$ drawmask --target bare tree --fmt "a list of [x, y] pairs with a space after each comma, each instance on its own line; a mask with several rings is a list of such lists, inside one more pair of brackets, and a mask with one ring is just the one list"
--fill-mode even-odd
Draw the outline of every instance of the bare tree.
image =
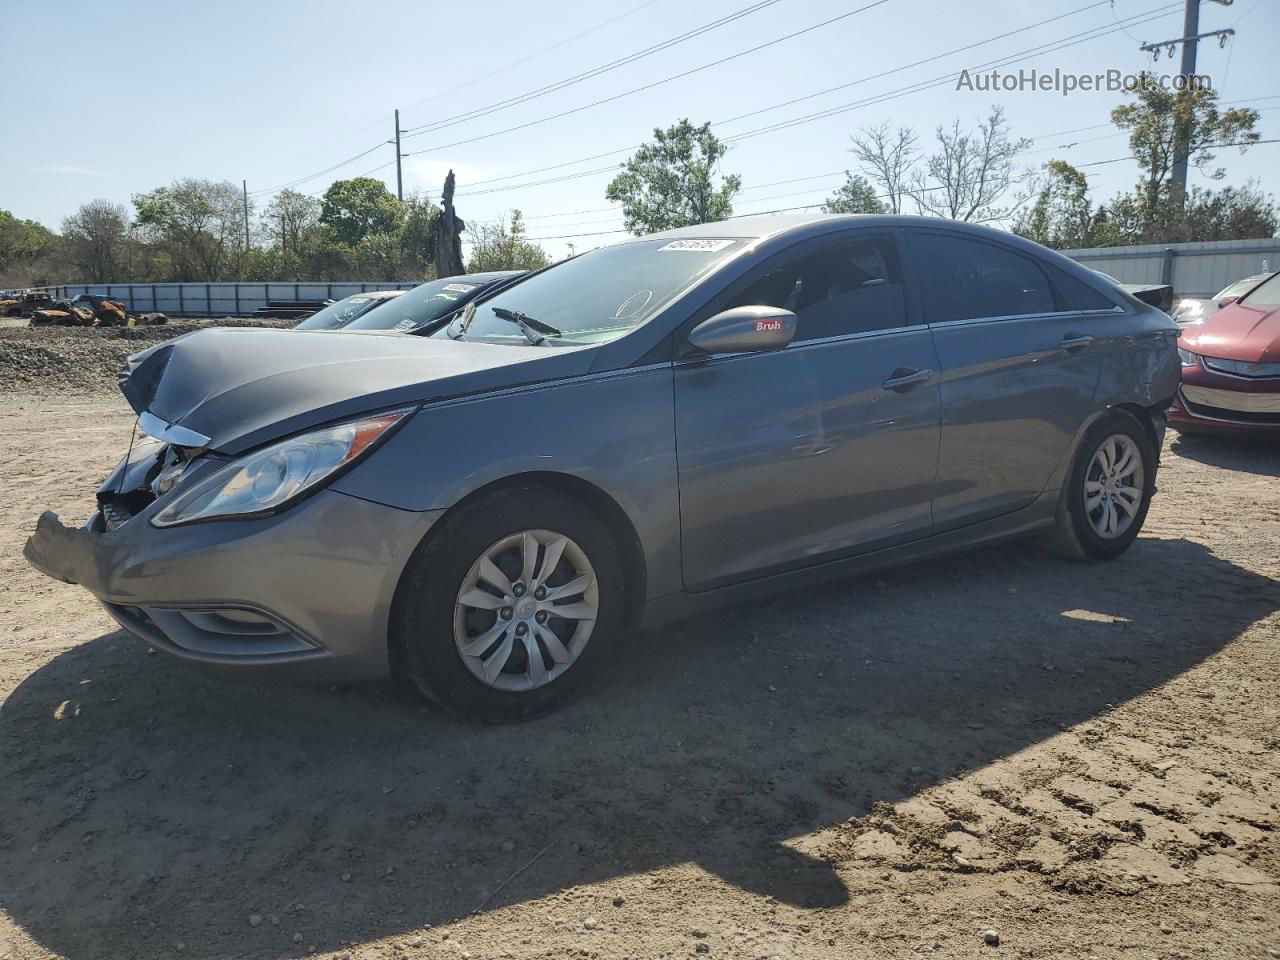
[[907, 185], [918, 154], [916, 133], [907, 127], [892, 129], [887, 121], [878, 125], [862, 128], [859, 135], [851, 136], [852, 146], [847, 150], [856, 158], [864, 175], [884, 193], [880, 199], [885, 200], [889, 213], [898, 214], [903, 212], [903, 203], [908, 194]]
[[907, 190], [922, 213], [957, 220], [983, 222], [1004, 219], [1026, 200], [1026, 196], [1014, 197], [1009, 205], [1001, 206], [1016, 182], [1023, 179], [1015, 163], [1016, 156], [1030, 145], [1030, 139], [1014, 140], [1009, 134], [1007, 121], [1001, 106], [993, 106], [990, 115], [972, 132], [962, 131], [957, 119], [950, 128], [938, 127], [935, 134], [939, 150], [926, 159], [924, 171], [914, 171]]
[[75, 213], [63, 220], [62, 229], [68, 259], [80, 270], [85, 280], [98, 283], [117, 280], [125, 264], [130, 220], [127, 207], [102, 199], [96, 199], [79, 207]]
[[319, 223], [320, 203], [316, 198], [287, 189], [275, 195], [263, 213], [263, 225], [265, 233], [281, 237], [282, 249], [291, 250], [296, 256], [301, 250], [301, 239], [305, 231]]

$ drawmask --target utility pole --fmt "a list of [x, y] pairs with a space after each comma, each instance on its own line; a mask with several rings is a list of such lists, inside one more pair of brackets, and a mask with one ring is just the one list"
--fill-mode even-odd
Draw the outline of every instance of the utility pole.
[[248, 249], [250, 241], [249, 224], [249, 208], [247, 190], [247, 180], [242, 180], [243, 209], [244, 223], [244, 242], [242, 251], [240, 277], [237, 279], [243, 279], [243, 265]]
[[396, 154], [397, 195], [399, 200], [403, 202], [402, 160], [401, 145], [401, 129], [399, 117], [399, 109], [394, 110], [395, 128], [395, 136], [394, 143]]
[[[1235, 31], [1230, 28], [1203, 33], [1199, 33], [1199, 9], [1201, 0], [1185, 0], [1184, 25], [1182, 36], [1177, 39], [1142, 45], [1140, 49], [1154, 54], [1155, 59], [1159, 59], [1161, 48], [1167, 48], [1171, 59], [1174, 46], [1181, 45], [1180, 74], [1188, 85], [1196, 71], [1198, 42], [1205, 37], [1217, 36], [1222, 46]], [[1179, 208], [1184, 204], [1189, 160], [1192, 118], [1188, 115], [1178, 123], [1175, 133], [1173, 164], [1171, 172], [1172, 200]], [[1234, 0], [1211, 0], [1223, 6], [1230, 6]]]

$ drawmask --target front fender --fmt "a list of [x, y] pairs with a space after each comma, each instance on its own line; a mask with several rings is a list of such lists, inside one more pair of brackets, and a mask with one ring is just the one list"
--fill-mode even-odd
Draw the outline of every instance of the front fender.
[[335, 482], [334, 490], [410, 511], [447, 510], [472, 493], [495, 482], [530, 472], [559, 473], [590, 483], [617, 502], [634, 527], [647, 560], [649, 595], [655, 596], [681, 589], [672, 378], [671, 365], [662, 364], [573, 378], [426, 406], [367, 460]]

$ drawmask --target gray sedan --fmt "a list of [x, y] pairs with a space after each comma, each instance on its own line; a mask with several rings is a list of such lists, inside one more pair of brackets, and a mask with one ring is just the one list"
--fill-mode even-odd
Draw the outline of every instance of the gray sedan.
[[82, 530], [45, 513], [25, 549], [28, 560], [55, 578], [85, 585], [124, 628], [192, 666], [234, 677], [328, 680], [396, 674], [429, 699], [465, 715], [505, 722], [540, 713], [579, 687], [631, 630], [718, 605], [1001, 538], [1044, 532], [1075, 558], [1113, 559], [1139, 535], [1154, 489], [1165, 411], [1178, 384], [1177, 329], [1169, 318], [1058, 254], [997, 230], [933, 219], [873, 216], [743, 218], [640, 238], [573, 258], [478, 301], [429, 337], [241, 329], [199, 331], [133, 356], [120, 380], [144, 436], [98, 491], [98, 509]]

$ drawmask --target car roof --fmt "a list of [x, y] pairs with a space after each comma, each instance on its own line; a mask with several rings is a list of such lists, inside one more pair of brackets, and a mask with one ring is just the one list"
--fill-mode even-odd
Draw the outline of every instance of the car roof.
[[854, 226], [891, 227], [920, 227], [992, 237], [1016, 242], [1020, 239], [1015, 234], [979, 224], [934, 217], [887, 214], [835, 214], [809, 213], [746, 216], [654, 233], [637, 239], [723, 238], [746, 239], [761, 239], [792, 232], [816, 235], [829, 231]]
[[462, 282], [486, 283], [523, 275], [529, 272], [525, 270], [511, 270], [507, 271], [495, 271], [457, 275], [440, 278], [440, 280]]

